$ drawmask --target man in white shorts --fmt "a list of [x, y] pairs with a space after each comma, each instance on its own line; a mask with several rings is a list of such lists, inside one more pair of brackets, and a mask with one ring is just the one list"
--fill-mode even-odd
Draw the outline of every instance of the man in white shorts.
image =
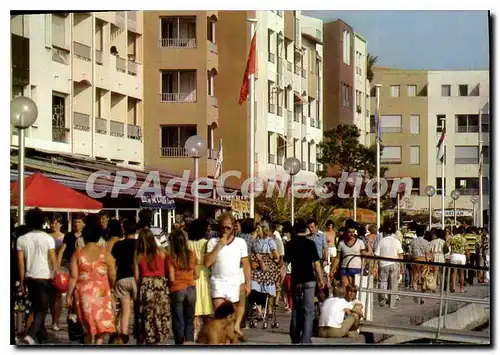
[[[235, 237], [234, 232], [234, 218], [229, 214], [224, 214], [219, 218], [219, 222], [221, 237], [211, 238], [207, 244], [207, 252], [205, 256], [204, 263], [207, 268], [211, 268], [211, 273], [210, 284], [214, 310], [218, 308], [224, 301], [229, 300], [237, 308], [240, 298], [240, 287], [242, 280], [240, 265], [242, 264], [244, 277], [246, 295], [250, 294], [251, 286], [251, 271], [248, 256], [247, 245], [244, 239]], [[235, 332], [242, 336], [240, 325], [235, 323]]]

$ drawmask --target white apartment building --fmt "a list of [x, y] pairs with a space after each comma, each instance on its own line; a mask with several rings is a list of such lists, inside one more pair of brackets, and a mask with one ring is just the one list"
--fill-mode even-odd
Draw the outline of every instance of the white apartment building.
[[[461, 197], [456, 201], [457, 208], [473, 209], [473, 205], [470, 199], [471, 195], [479, 195], [479, 140], [482, 139], [484, 164], [483, 169], [483, 209], [489, 209], [489, 178], [490, 174], [489, 163], [490, 152], [489, 97], [489, 71], [485, 70], [475, 71], [428, 71], [428, 137], [428, 181], [433, 182], [437, 189], [441, 190], [441, 163], [437, 161], [437, 143], [441, 135], [443, 123], [446, 127], [446, 151], [445, 170], [446, 208], [451, 208], [453, 204], [450, 194], [455, 188], [461, 192]], [[437, 199], [433, 203], [434, 208], [439, 208]], [[479, 205], [474, 209], [479, 213]], [[479, 117], [481, 113], [481, 124]]]
[[360, 130], [360, 143], [367, 146], [371, 144], [370, 139], [370, 88], [367, 76], [367, 64], [368, 46], [367, 42], [360, 34], [355, 32], [353, 36], [354, 40], [354, 50], [355, 54], [354, 59], [354, 91], [353, 93], [354, 123]]
[[[50, 151], [80, 155], [121, 164], [143, 166], [142, 107], [143, 90], [142, 59], [142, 17], [138, 11], [24, 15], [11, 16], [12, 52], [13, 63], [12, 78], [12, 97], [23, 95], [32, 98], [38, 106], [38, 118], [35, 124], [26, 131], [26, 146]], [[17, 145], [17, 135], [12, 137], [11, 145]]]
[[256, 11], [259, 36], [257, 38], [257, 60], [258, 76], [255, 84], [256, 116], [256, 134], [255, 138], [256, 156], [256, 173], [264, 179], [281, 180], [287, 175], [283, 168], [284, 159], [294, 156], [302, 161], [302, 169], [296, 177], [296, 181], [304, 182], [312, 186], [317, 179], [316, 172], [318, 168], [316, 160], [318, 145], [322, 138], [323, 127], [322, 92], [322, 20], [301, 15], [298, 10], [293, 17], [293, 38], [288, 38], [285, 34], [285, 26], [284, 11]]

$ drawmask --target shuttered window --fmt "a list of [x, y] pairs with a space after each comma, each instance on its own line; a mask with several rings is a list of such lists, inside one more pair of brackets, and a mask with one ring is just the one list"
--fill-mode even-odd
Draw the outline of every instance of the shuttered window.
[[399, 146], [385, 146], [387, 147], [383, 147], [381, 159], [381, 163], [388, 164], [400, 164], [401, 162], [401, 147]]

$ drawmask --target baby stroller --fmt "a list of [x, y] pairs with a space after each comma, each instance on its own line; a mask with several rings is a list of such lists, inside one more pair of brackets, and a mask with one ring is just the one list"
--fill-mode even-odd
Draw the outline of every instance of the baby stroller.
[[[249, 327], [252, 328], [256, 328], [261, 320], [263, 329], [268, 329], [268, 321], [271, 321], [271, 328], [275, 329], [279, 329], [279, 323], [276, 318], [277, 301], [273, 305], [272, 314], [268, 314], [269, 299], [276, 296], [276, 284], [280, 279], [280, 269], [278, 265], [269, 254], [260, 254], [261, 261], [268, 269], [264, 272], [260, 267], [252, 270], [252, 291], [249, 297], [250, 312], [248, 317]], [[258, 259], [256, 255], [252, 255], [251, 261], [254, 265], [259, 263]], [[262, 310], [259, 315], [259, 306]]]

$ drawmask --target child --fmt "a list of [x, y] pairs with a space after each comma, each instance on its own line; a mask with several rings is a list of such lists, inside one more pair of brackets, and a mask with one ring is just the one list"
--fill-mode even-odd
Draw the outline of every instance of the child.
[[214, 318], [210, 319], [201, 329], [198, 335], [197, 342], [199, 344], [205, 344], [216, 345], [232, 343], [230, 344], [240, 343], [237, 335], [234, 331], [234, 325], [235, 317], [234, 319], [235, 310], [233, 304], [228, 301], [224, 301], [215, 311]]

